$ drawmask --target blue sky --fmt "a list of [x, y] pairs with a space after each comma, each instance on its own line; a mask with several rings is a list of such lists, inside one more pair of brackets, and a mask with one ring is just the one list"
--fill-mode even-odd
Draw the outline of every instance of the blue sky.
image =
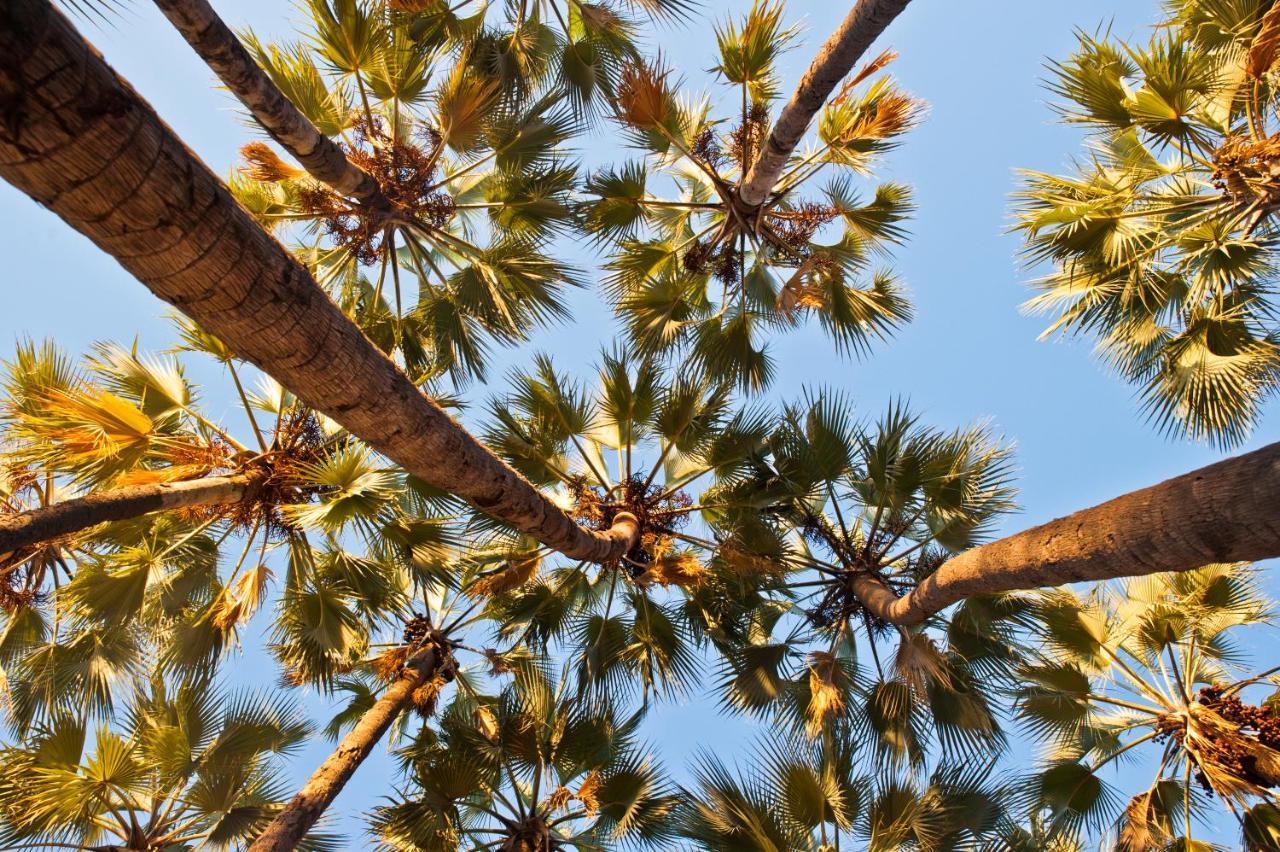
[[[1091, 0], [1022, 2], [917, 0], [891, 28], [884, 42], [902, 53], [894, 71], [908, 89], [931, 104], [928, 118], [882, 166], [877, 176], [912, 185], [919, 208], [908, 244], [896, 252], [894, 264], [910, 289], [917, 319], [862, 361], [840, 360], [816, 327], [778, 338], [773, 348], [778, 364], [774, 393], [794, 398], [803, 386], [826, 385], [844, 390], [866, 416], [877, 414], [893, 397], [906, 397], [927, 422], [946, 428], [986, 418], [1016, 443], [1023, 512], [1005, 522], [1009, 533], [1221, 458], [1212, 447], [1165, 439], [1142, 420], [1131, 390], [1091, 358], [1089, 342], [1036, 342], [1045, 320], [1018, 313], [1031, 273], [1017, 265], [1018, 237], [1006, 233], [1015, 167], [1059, 170], [1079, 148], [1079, 133], [1055, 124], [1041, 85], [1046, 57], [1066, 55], [1073, 43], [1072, 30], [1110, 25], [1118, 35], [1141, 35], [1158, 14], [1158, 0]], [[67, 351], [80, 352], [95, 340], [139, 338], [143, 348], [161, 349], [174, 343], [162, 304], [97, 249], [6, 184], [0, 184], [0, 250], [7, 259], [0, 323], [0, 352], [7, 354], [18, 337], [55, 337]], [[84, 33], [216, 172], [228, 173], [240, 145], [253, 138], [226, 94], [215, 90], [209, 74], [150, 4], [138, 0], [107, 25], [83, 24]], [[734, 753], [751, 726], [717, 715], [713, 702], [695, 696], [685, 703], [661, 707], [650, 717], [650, 735], [664, 737], [663, 755], [677, 765], [698, 746]], [[540, 334], [530, 347], [550, 351], [561, 367], [585, 376], [590, 360], [612, 337], [610, 313], [588, 289], [573, 296], [574, 322]], [[651, 41], [696, 89], [712, 85], [704, 70], [714, 63], [710, 23], [749, 5], [743, 0], [707, 5], [702, 16], [687, 26], [652, 30]], [[788, 13], [806, 27], [800, 45], [782, 61], [783, 79], [792, 85], [820, 42], [847, 8], [844, 3], [793, 0]], [[283, 0], [222, 0], [218, 10], [235, 26], [248, 25], [267, 38], [291, 35], [297, 11]], [[337, 805], [342, 827], [359, 832], [353, 816], [384, 793], [390, 764], [382, 754], [362, 770]], [[273, 663], [251, 644], [234, 671], [236, 680], [274, 682]], [[607, 132], [584, 142], [583, 159], [603, 163], [617, 152], [617, 136]], [[1245, 450], [1276, 439], [1280, 405], [1273, 400], [1262, 428]], [[295, 759], [296, 774], [302, 779], [330, 747], [318, 742]], [[526, 349], [501, 354], [491, 374], [498, 379], [528, 353]], [[584, 247], [565, 245], [566, 258], [591, 270], [596, 261]], [[231, 397], [209, 399], [211, 411], [237, 417]], [[222, 385], [208, 368], [191, 358], [190, 375]]]

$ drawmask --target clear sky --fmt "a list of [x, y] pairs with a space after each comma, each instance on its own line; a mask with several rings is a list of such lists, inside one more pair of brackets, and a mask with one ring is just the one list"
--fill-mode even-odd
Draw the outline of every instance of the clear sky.
[[[1008, 533], [1216, 460], [1222, 454], [1210, 447], [1165, 439], [1142, 420], [1131, 390], [1091, 358], [1089, 342], [1036, 342], [1045, 320], [1019, 314], [1031, 273], [1017, 265], [1019, 239], [1006, 233], [1015, 167], [1059, 170], [1080, 147], [1079, 133], [1055, 124], [1041, 85], [1046, 58], [1070, 51], [1073, 28], [1111, 27], [1120, 35], [1142, 35], [1158, 14], [1158, 0], [1032, 0], [915, 0], [883, 40], [902, 54], [894, 70], [908, 89], [931, 104], [927, 121], [884, 161], [878, 175], [912, 184], [919, 208], [909, 243], [896, 252], [895, 264], [909, 286], [917, 319], [862, 361], [842, 361], [815, 327], [776, 339], [777, 395], [793, 398], [805, 384], [844, 389], [866, 415], [876, 414], [894, 397], [907, 397], [928, 423], [947, 428], [987, 417], [1017, 444], [1023, 512], [1005, 522]], [[161, 349], [174, 343], [164, 306], [105, 255], [8, 185], [0, 184], [0, 251], [7, 259], [0, 313], [0, 354], [7, 355], [18, 337], [54, 337], [69, 352], [81, 352], [95, 340], [139, 338], [143, 348]], [[108, 25], [81, 22], [84, 33], [216, 172], [228, 173], [240, 145], [253, 138], [225, 93], [215, 90], [210, 74], [147, 1], [136, 0]], [[750, 726], [718, 716], [712, 702], [695, 696], [684, 704], [661, 707], [650, 718], [650, 735], [662, 738], [664, 757], [678, 766], [696, 745], [734, 753]], [[610, 313], [594, 293], [587, 291], [574, 296], [575, 323], [540, 334], [532, 346], [552, 352], [560, 366], [582, 374], [612, 333]], [[711, 22], [748, 7], [748, 0], [705, 4], [702, 16], [687, 26], [658, 28], [649, 38], [696, 89], [711, 85], [704, 70], [714, 64]], [[848, 6], [843, 2], [792, 0], [788, 16], [805, 24], [805, 37], [781, 65], [789, 87]], [[297, 10], [284, 0], [218, 0], [216, 7], [233, 26], [250, 26], [267, 38], [291, 35]], [[359, 823], [351, 817], [386, 793], [390, 762], [383, 754], [362, 770], [338, 804], [340, 826], [358, 836]], [[273, 662], [249, 640], [248, 651], [235, 665], [236, 679], [273, 683]], [[599, 163], [616, 154], [617, 136], [605, 134], [584, 142], [583, 159]], [[1244, 449], [1260, 446], [1280, 435], [1280, 405], [1273, 400], [1262, 428]], [[301, 779], [330, 748], [319, 742], [294, 761]], [[565, 245], [566, 258], [591, 270], [596, 261], [585, 248]], [[499, 379], [525, 350], [502, 354], [490, 374]], [[231, 399], [214, 399], [211, 410], [237, 417]], [[189, 372], [198, 382], [214, 375], [192, 358]]]

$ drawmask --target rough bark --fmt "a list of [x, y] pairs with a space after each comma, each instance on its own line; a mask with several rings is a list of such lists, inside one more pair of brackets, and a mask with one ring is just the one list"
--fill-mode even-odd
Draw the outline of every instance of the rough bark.
[[784, 169], [789, 158], [803, 137], [814, 117], [826, 102], [837, 84], [843, 79], [881, 33], [908, 4], [909, 0], [858, 0], [839, 27], [822, 46], [793, 95], [778, 117], [758, 158], [753, 162], [738, 191], [740, 201], [748, 208], [759, 207], [768, 198]]
[[304, 268], [243, 209], [219, 180], [103, 60], [47, 0], [5, 0], [0, 5], [0, 176], [51, 210], [117, 260], [160, 298], [174, 305], [303, 399], [408, 471], [572, 558], [601, 562], [614, 560], [628, 549], [639, 531], [635, 517], [621, 514], [608, 532], [586, 531], [519, 474], [495, 456], [414, 385], [339, 309]]
[[1129, 576], [1195, 569], [1207, 564], [1253, 561], [1280, 556], [1280, 442], [1245, 455], [1231, 458], [970, 550], [953, 557], [906, 595], [899, 597], [876, 578], [863, 575], [853, 589], [871, 613], [894, 624], [913, 625], [967, 597]]
[[249, 852], [287, 852], [294, 849], [341, 791], [363, 761], [386, 733], [392, 723], [409, 704], [416, 689], [428, 681], [434, 674], [436, 656], [434, 649], [429, 649], [407, 665], [401, 675], [360, 719], [335, 750], [315, 771], [302, 788], [249, 847]]
[[330, 186], [340, 194], [356, 199], [372, 209], [390, 211], [391, 205], [374, 179], [348, 159], [340, 147], [317, 129], [312, 122], [295, 107], [254, 60], [239, 40], [206, 0], [155, 0], [156, 4], [199, 56], [250, 112], [258, 123], [316, 179]]
[[70, 534], [107, 522], [132, 518], [158, 511], [198, 506], [207, 506], [237, 503], [253, 491], [262, 478], [261, 472], [248, 472], [226, 476], [214, 476], [188, 481], [144, 484], [113, 489], [19, 513], [0, 516], [0, 556], [43, 541]]

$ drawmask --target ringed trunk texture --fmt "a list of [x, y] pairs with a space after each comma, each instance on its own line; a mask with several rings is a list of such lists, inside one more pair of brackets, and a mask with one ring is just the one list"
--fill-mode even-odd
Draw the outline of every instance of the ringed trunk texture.
[[199, 56], [250, 112], [258, 123], [316, 179], [328, 185], [342, 195], [354, 198], [373, 209], [389, 211], [392, 207], [373, 177], [349, 161], [340, 147], [316, 128], [312, 122], [295, 107], [254, 60], [239, 40], [206, 0], [155, 0], [156, 4]]
[[853, 590], [871, 613], [896, 625], [914, 625], [966, 597], [1155, 573], [1190, 570], [1212, 563], [1255, 561], [1280, 556], [1280, 442], [1231, 458], [961, 553], [947, 562], [902, 598], [874, 577], [863, 575]]
[[824, 105], [837, 84], [842, 80], [884, 30], [908, 4], [910, 0], [858, 0], [839, 27], [822, 46], [792, 96], [779, 115], [758, 158], [753, 162], [738, 191], [739, 199], [747, 208], [757, 208], [765, 202], [781, 175], [789, 158], [803, 137], [814, 117]]
[[315, 771], [302, 788], [249, 847], [249, 852], [287, 852], [294, 849], [341, 791], [359, 766], [386, 733], [392, 723], [409, 704], [415, 690], [433, 676], [436, 664], [435, 649], [428, 649], [413, 662], [409, 663], [401, 675], [361, 717], [355, 726], [342, 740], [336, 749]]
[[342, 313], [306, 270], [237, 203], [223, 183], [197, 158], [47, 0], [4, 0], [0, 5], [0, 176], [51, 210], [117, 260], [155, 294], [184, 312], [306, 402], [427, 483], [467, 500], [482, 511], [570, 557], [595, 562], [612, 562], [628, 550], [639, 531], [635, 517], [620, 515], [609, 531], [580, 529], [567, 514], [477, 440], [426, 395]]
[[0, 515], [0, 556], [43, 541], [70, 534], [110, 521], [123, 520], [162, 510], [238, 503], [253, 492], [265, 475], [261, 472], [253, 472], [166, 483], [154, 483], [117, 488], [11, 515]]

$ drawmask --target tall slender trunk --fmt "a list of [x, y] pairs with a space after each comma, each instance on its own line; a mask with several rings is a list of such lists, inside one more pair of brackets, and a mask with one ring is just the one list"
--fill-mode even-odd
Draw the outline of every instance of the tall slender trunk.
[[47, 0], [4, 0], [0, 5], [0, 176], [51, 210], [117, 260], [155, 294], [180, 309], [307, 402], [409, 472], [572, 558], [604, 563], [622, 556], [639, 533], [635, 517], [621, 514], [608, 532], [584, 530], [541, 492], [493, 454], [427, 396], [341, 312], [308, 272], [239, 205], [221, 182], [102, 59]]
[[359, 766], [385, 734], [393, 722], [408, 706], [415, 690], [433, 677], [436, 665], [435, 649], [428, 649], [415, 660], [407, 664], [401, 675], [360, 719], [335, 750], [315, 771], [302, 788], [249, 847], [249, 852], [286, 852], [294, 849], [341, 791]]
[[214, 476], [186, 481], [137, 485], [113, 489], [14, 514], [0, 515], [0, 557], [27, 546], [89, 528], [105, 522], [132, 518], [158, 511], [192, 507], [237, 503], [254, 490], [264, 476], [260, 470], [226, 476]]
[[778, 117], [761, 152], [742, 181], [738, 191], [739, 198], [746, 207], [758, 207], [765, 202], [781, 175], [789, 158], [803, 137], [814, 117], [824, 105], [834, 89], [883, 31], [908, 4], [910, 0], [858, 0], [839, 27], [822, 46], [793, 95]]
[[316, 128], [279, 89], [254, 60], [239, 40], [206, 0], [155, 0], [156, 4], [199, 56], [250, 112], [259, 124], [316, 179], [327, 184], [341, 194], [357, 199], [372, 209], [391, 211], [390, 203], [375, 180], [348, 159], [340, 147]]
[[862, 576], [853, 589], [872, 614], [897, 625], [912, 625], [969, 596], [1165, 572], [1190, 570], [1212, 563], [1253, 561], [1280, 556], [1280, 442], [1231, 458], [959, 554], [947, 562], [902, 598], [874, 577]]

